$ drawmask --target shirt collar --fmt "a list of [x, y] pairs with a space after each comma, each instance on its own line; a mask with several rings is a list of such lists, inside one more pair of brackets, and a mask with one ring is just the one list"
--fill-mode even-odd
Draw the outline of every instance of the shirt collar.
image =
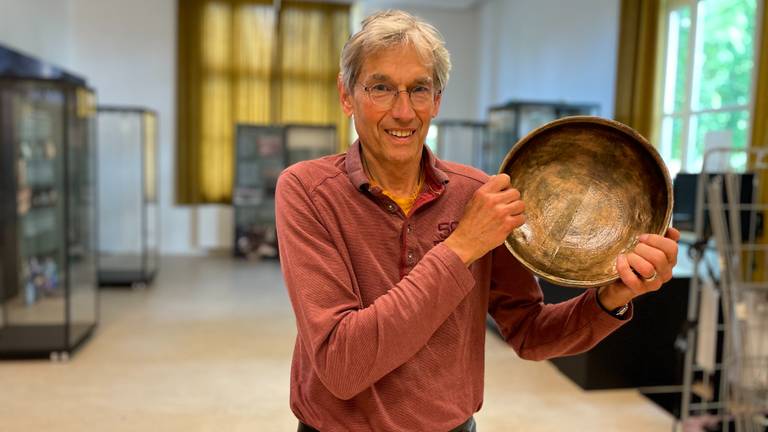
[[[347, 152], [346, 163], [346, 169], [351, 182], [358, 190], [366, 190], [369, 185], [369, 180], [363, 168], [362, 161], [362, 145], [358, 138], [349, 148]], [[440, 162], [426, 145], [423, 148], [422, 159], [422, 163], [425, 170], [425, 181], [432, 186], [441, 188], [449, 182], [449, 177], [442, 169], [438, 168]]]

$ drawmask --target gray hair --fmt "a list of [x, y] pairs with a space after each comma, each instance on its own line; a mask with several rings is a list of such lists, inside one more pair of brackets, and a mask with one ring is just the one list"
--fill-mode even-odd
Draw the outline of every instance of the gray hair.
[[343, 85], [351, 92], [358, 78], [366, 56], [380, 50], [397, 46], [410, 45], [414, 47], [422, 58], [432, 67], [433, 79], [437, 90], [442, 91], [447, 83], [451, 67], [450, 56], [440, 32], [433, 26], [422, 19], [400, 10], [388, 10], [374, 13], [362, 21], [362, 29], [353, 35], [345, 44], [341, 54], [340, 67]]

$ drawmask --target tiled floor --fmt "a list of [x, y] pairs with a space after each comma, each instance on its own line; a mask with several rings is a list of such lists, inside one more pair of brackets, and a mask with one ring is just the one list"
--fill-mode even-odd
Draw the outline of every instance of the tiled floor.
[[[277, 262], [239, 262], [226, 258], [164, 258], [159, 279], [148, 289], [110, 289], [101, 291], [101, 323], [93, 338], [68, 362], [33, 361], [0, 363], [0, 432], [60, 431], [295, 431], [296, 421], [288, 407], [288, 373], [295, 332], [291, 310], [282, 284]], [[495, 337], [489, 337], [487, 347], [486, 390], [484, 408], [476, 415], [480, 432], [523, 431], [527, 432], [574, 431], [672, 431], [672, 418], [632, 390], [583, 392], [547, 362], [522, 361]]]

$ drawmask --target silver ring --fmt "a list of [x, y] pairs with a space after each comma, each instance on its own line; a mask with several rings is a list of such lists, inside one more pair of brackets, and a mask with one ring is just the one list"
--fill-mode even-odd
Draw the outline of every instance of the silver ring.
[[643, 278], [644, 282], [652, 282], [652, 281], [656, 280], [658, 275], [656, 271], [654, 271], [653, 275], [647, 278]]

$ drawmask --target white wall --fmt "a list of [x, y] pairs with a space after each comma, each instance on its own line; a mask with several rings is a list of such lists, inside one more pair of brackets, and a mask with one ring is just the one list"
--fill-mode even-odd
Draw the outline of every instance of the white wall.
[[0, 0], [0, 44], [29, 55], [44, 59], [53, 64], [66, 69], [69, 65], [69, 47], [67, 34], [68, 24], [67, 20], [69, 3], [65, 0]]
[[176, 0], [70, 0], [69, 16], [70, 62], [72, 69], [83, 75], [97, 91], [98, 103], [102, 105], [128, 105], [145, 107], [157, 111], [159, 119], [159, 150], [161, 221], [161, 249], [163, 253], [187, 253], [196, 251], [197, 231], [193, 225], [190, 207], [174, 206], [175, 162], [175, 104]]
[[612, 117], [613, 113], [619, 10], [619, 0], [582, 0], [574, 1], [550, 0], [490, 0], [480, 5], [480, 80], [482, 84], [478, 94], [478, 116], [486, 116], [486, 108], [512, 99], [578, 102], [595, 102], [601, 104], [600, 116]]
[[[180, 207], [173, 204], [175, 159], [175, 55], [176, 49], [175, 0], [0, 0], [0, 42], [59, 64], [86, 78], [97, 90], [100, 104], [128, 104], [148, 107], [159, 112], [162, 231], [161, 249], [163, 253], [195, 253], [208, 248], [227, 248], [232, 242], [232, 212], [225, 206]], [[575, 2], [556, 0], [488, 0], [470, 8], [412, 7], [406, 9], [436, 25], [443, 34], [452, 56], [454, 68], [440, 113], [440, 119], [486, 119], [488, 107], [513, 99], [560, 100], [574, 102], [598, 102], [601, 106], [601, 116], [612, 117], [619, 4], [619, 0], [579, 0]], [[364, 0], [356, 6], [358, 17], [387, 6], [386, 1]]]

